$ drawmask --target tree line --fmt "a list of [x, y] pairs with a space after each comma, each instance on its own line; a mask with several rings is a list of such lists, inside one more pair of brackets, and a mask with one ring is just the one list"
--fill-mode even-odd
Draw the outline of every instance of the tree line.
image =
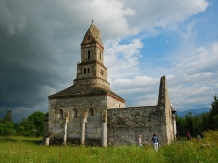
[[[8, 111], [7, 111], [5, 116], [4, 119], [0, 119], [0, 135], [6, 136], [7, 135], [14, 135], [31, 137], [36, 136], [36, 137], [43, 136], [44, 132], [44, 120], [46, 113], [45, 113], [38, 111], [35, 112], [26, 118], [22, 119], [20, 122], [14, 123], [13, 124], [12, 117], [12, 111], [10, 110]], [[195, 115], [191, 112], [190, 112], [184, 117], [182, 117], [176, 116], [177, 130], [177, 132], [179, 132], [181, 136], [185, 136], [187, 132], [190, 132], [192, 136], [196, 136], [198, 132], [199, 133], [209, 130], [217, 130], [218, 128], [218, 96], [214, 96], [213, 98], [213, 102], [211, 104], [211, 108], [209, 112], [205, 112], [200, 115]]]
[[212, 103], [211, 104], [211, 108], [209, 112], [203, 112], [202, 114], [198, 115], [196, 115], [191, 112], [190, 112], [184, 117], [182, 117], [176, 116], [177, 130], [177, 132], [179, 132], [181, 136], [185, 136], [189, 131], [192, 136], [196, 136], [198, 132], [199, 133], [202, 133], [203, 131], [212, 130], [217, 130], [218, 128], [218, 98], [216, 95], [212, 98], [214, 99]]
[[38, 111], [37, 111], [33, 113], [29, 116], [27, 118], [23, 118], [20, 122], [14, 123], [13, 124], [12, 116], [12, 112], [13, 111], [9, 110], [5, 113], [4, 119], [0, 119], [0, 135], [3, 136], [12, 135], [16, 136], [35, 137], [43, 136], [44, 132], [44, 123], [45, 113]]

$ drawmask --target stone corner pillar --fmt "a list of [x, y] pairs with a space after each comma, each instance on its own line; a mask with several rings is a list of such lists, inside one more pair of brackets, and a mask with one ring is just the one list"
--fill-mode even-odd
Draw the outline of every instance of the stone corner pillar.
[[80, 144], [83, 145], [85, 145], [85, 128], [87, 120], [87, 112], [84, 112], [81, 118], [81, 140]]
[[48, 136], [45, 140], [45, 145], [48, 146], [49, 146], [49, 144], [50, 138]]
[[63, 145], [66, 145], [67, 141], [67, 125], [69, 121], [69, 112], [66, 112], [64, 118], [65, 119], [64, 132]]
[[102, 147], [107, 147], [107, 111], [103, 111], [102, 116]]

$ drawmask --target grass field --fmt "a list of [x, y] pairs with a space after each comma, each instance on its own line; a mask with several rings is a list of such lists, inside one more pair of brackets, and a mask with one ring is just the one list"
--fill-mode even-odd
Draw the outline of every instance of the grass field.
[[205, 136], [201, 142], [196, 141], [196, 139], [192, 139], [192, 141], [187, 141], [183, 140], [175, 142], [169, 145], [164, 145], [159, 148], [159, 152], [155, 152], [152, 146], [145, 146], [141, 147], [135, 146], [123, 146], [103, 148], [99, 147], [84, 147], [72, 145], [62, 146], [41, 146], [40, 144], [42, 139], [40, 138], [9, 137], [0, 137], [0, 162], [3, 163], [84, 163], [141, 163], [198, 163], [214, 163], [218, 162], [218, 132], [211, 131], [204, 133]]

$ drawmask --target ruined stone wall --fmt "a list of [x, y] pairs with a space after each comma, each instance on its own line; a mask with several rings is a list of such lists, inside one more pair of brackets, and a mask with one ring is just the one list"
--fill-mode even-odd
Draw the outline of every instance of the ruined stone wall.
[[108, 109], [107, 111], [108, 121], [108, 143], [111, 145], [122, 145], [126, 144], [128, 145], [137, 144], [138, 142], [138, 135], [142, 135], [143, 139], [142, 137], [143, 144], [151, 143], [151, 140], [153, 133], [157, 133], [161, 143], [165, 143], [167, 140], [166, 135], [162, 133], [162, 129], [166, 128], [165, 114], [165, 110], [161, 108], [160, 110], [158, 106], [144, 106], [140, 107], [117, 108]]
[[171, 109], [170, 104], [169, 98], [167, 85], [165, 81], [165, 91], [166, 89], [165, 94], [165, 108], [166, 122], [167, 126], [166, 124], [166, 130], [168, 137], [168, 142], [171, 142], [173, 139], [173, 129], [172, 125], [173, 125], [172, 121], [172, 117], [173, 117]]

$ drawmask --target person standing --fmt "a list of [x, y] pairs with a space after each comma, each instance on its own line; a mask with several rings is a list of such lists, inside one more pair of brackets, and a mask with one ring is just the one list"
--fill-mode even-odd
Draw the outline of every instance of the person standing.
[[158, 152], [159, 140], [156, 133], [154, 133], [152, 138], [153, 146], [156, 152]]
[[141, 145], [142, 147], [142, 135], [139, 135], [138, 143], [140, 147]]
[[187, 140], [191, 140], [191, 134], [188, 132], [186, 136], [187, 138]]
[[197, 133], [197, 140], [200, 142], [202, 142], [202, 138], [200, 134], [201, 133]]

